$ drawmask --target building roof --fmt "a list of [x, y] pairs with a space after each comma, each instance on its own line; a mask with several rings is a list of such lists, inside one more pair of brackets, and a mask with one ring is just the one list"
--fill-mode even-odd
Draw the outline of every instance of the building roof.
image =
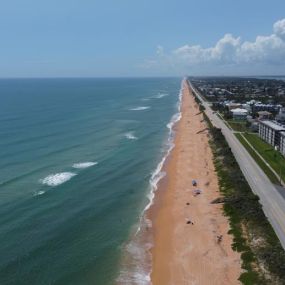
[[260, 115], [268, 115], [268, 116], [273, 114], [267, 111], [258, 111], [260, 112], [256, 112]]
[[225, 105], [229, 106], [239, 106], [243, 105], [240, 103], [230, 102]]
[[234, 114], [247, 114], [248, 112], [248, 110], [239, 108], [234, 108], [236, 109], [232, 109], [231, 112]]
[[285, 131], [285, 126], [275, 123], [277, 122], [267, 120], [265, 121], [260, 121], [260, 124], [263, 124], [277, 131]]

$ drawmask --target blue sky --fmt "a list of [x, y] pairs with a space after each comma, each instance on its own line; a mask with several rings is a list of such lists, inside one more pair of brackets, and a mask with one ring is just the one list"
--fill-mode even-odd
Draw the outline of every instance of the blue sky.
[[10, 0], [1, 2], [0, 17], [1, 44], [0, 49], [0, 77], [34, 77], [105, 76], [160, 76], [192, 74], [197, 75], [244, 75], [267, 74], [285, 74], [285, 19], [285, 0], [279, 0], [176, 0], [106, 0], [102, 1], [90, 0], [44, 0]]

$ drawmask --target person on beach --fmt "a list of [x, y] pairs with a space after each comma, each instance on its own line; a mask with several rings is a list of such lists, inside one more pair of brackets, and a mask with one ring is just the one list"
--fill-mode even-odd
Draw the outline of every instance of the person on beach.
[[217, 242], [220, 243], [221, 243], [223, 236], [224, 235], [220, 235], [218, 236], [217, 237]]

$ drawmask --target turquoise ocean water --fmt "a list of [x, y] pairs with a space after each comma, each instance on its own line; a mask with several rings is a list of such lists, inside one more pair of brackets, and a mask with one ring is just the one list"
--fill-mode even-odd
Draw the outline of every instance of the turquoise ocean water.
[[50, 284], [65, 285], [114, 284], [120, 273], [120, 262], [130, 238], [139, 226], [140, 217], [149, 202], [157, 168], [169, 148], [169, 123], [175, 119], [181, 79], [14, 79], [0, 80], [0, 285], [33, 285]]

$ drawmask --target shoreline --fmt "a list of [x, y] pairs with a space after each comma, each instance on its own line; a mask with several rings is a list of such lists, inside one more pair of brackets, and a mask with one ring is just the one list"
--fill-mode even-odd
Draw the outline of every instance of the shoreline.
[[[159, 181], [153, 205], [147, 210], [146, 218], [152, 220], [152, 229], [154, 241], [154, 246], [151, 250], [152, 262], [151, 280], [153, 285], [168, 284], [212, 284], [240, 284], [238, 278], [241, 272], [240, 255], [231, 249], [232, 237], [227, 234], [229, 227], [228, 220], [224, 217], [221, 205], [213, 205], [209, 203], [219, 196], [218, 179], [214, 169], [211, 150], [208, 141], [206, 126], [201, 115], [188, 86], [184, 79], [182, 89], [182, 99], [180, 107], [182, 118], [172, 127], [175, 134], [174, 141], [174, 146], [167, 157], [162, 169], [166, 174], [164, 178]], [[198, 180], [198, 187], [203, 191], [199, 196], [193, 197], [194, 188], [191, 183], [192, 179]], [[217, 242], [217, 235], [223, 235], [222, 242]]]
[[167, 179], [166, 175], [165, 168], [173, 150], [175, 147], [175, 143], [176, 127], [182, 117], [181, 108], [182, 102], [183, 82], [182, 80], [178, 96], [178, 100], [176, 104], [177, 109], [166, 126], [168, 129], [168, 136], [167, 140], [164, 144], [166, 148], [163, 156], [156, 166], [152, 173], [149, 181], [150, 187], [150, 191], [147, 195], [149, 201], [144, 208], [138, 222], [134, 227], [131, 235], [123, 247], [125, 251], [121, 258], [119, 273], [115, 281], [115, 284], [143, 284], [147, 285], [151, 284], [152, 260], [151, 250], [153, 246], [153, 214], [156, 210], [158, 208], [157, 193], [161, 185], [163, 185]]

